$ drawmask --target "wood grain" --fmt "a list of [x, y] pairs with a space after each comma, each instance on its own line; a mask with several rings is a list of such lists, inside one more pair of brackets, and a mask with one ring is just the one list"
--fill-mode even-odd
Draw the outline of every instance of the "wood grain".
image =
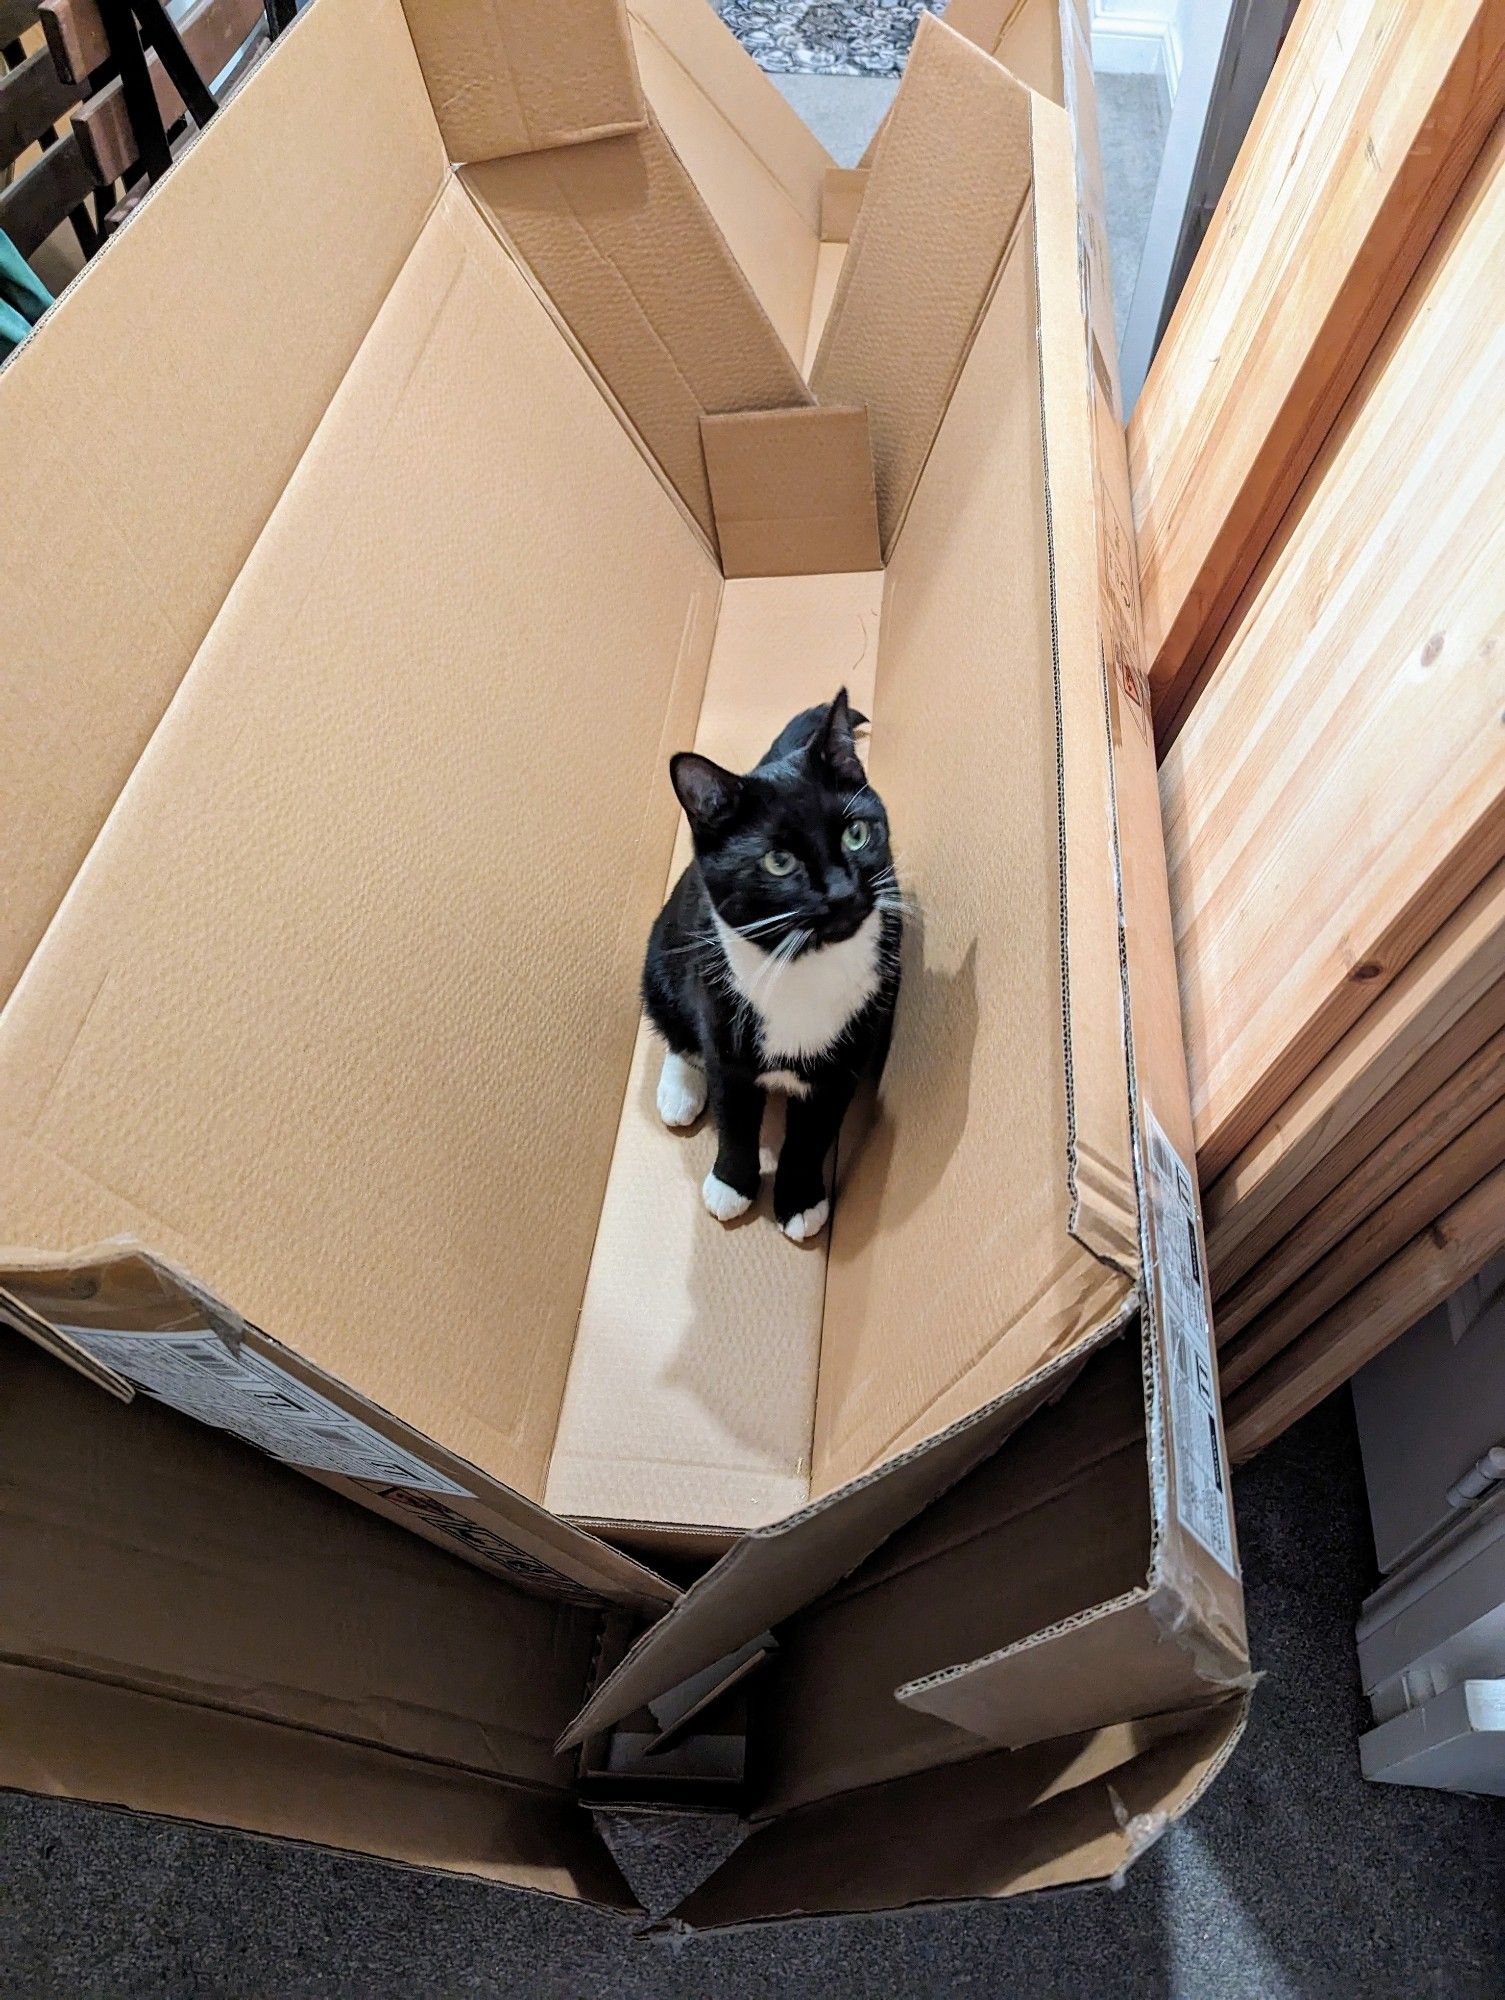
[[1252, 1142], [1208, 1190], [1204, 1204], [1214, 1295], [1227, 1290], [1349, 1171], [1376, 1147], [1505, 1022], [1505, 869], [1499, 866], [1374, 1002]]
[[1239, 1463], [1253, 1455], [1478, 1271], [1505, 1242], [1505, 1164], [1496, 1167], [1289, 1348], [1230, 1398], [1225, 1409], [1230, 1454]]
[[1129, 430], [1149, 675], [1162, 747], [1170, 741], [1227, 618], [1497, 117], [1505, 106], [1505, 0], [1306, 0], [1298, 13], [1135, 408]]
[[1503, 1028], [1481, 1047], [1360, 1164], [1342, 1178], [1246, 1276], [1219, 1299], [1215, 1308], [1218, 1339], [1225, 1343], [1239, 1335], [1299, 1281], [1330, 1251], [1426, 1167], [1434, 1158], [1505, 1097], [1505, 1032]]
[[0, 168], [11, 164], [40, 137], [54, 128], [78, 97], [77, 88], [59, 78], [49, 52], [42, 47], [25, 58], [16, 68], [0, 76]]
[[1505, 315], [1505, 130], [1498, 125], [1355, 393], [1354, 406], [1307, 478], [1294, 531], [1248, 598], [1215, 675], [1161, 768], [1162, 798], [1199, 1163], [1205, 1181], [1222, 1172], [1505, 852]]
[[1239, 1388], [1312, 1327], [1505, 1158], [1505, 1103], [1499, 1100], [1369, 1215], [1240, 1335], [1220, 1346], [1219, 1370], [1225, 1393]]
[[0, 192], [0, 227], [24, 257], [29, 257], [97, 185], [74, 134], [70, 131]]

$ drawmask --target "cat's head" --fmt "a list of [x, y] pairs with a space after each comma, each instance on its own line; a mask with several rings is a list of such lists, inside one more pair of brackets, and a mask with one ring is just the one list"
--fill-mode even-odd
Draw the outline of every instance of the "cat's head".
[[698, 753], [680, 753], [670, 760], [671, 781], [691, 825], [697, 857], [710, 899], [723, 921], [766, 949], [791, 958], [853, 936], [875, 910], [899, 907], [886, 810], [865, 777], [852, 734], [865, 719], [851, 711], [844, 688], [833, 701], [794, 717], [759, 764], [747, 774], [734, 774]]

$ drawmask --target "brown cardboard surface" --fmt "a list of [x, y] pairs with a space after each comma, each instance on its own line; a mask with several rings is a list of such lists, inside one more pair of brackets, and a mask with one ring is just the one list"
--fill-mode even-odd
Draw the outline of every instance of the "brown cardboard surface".
[[[0, 1000], [16, 982], [175, 691], [439, 193], [443, 153], [400, 10], [391, 0], [322, 0], [260, 67], [254, 95], [238, 94], [195, 146], [191, 173], [172, 172], [109, 254], [90, 262], [60, 310], [6, 364], [0, 401], [0, 463], [25, 467], [25, 490], [7, 509], [0, 593], [4, 669], [0, 676]], [[296, 310], [267, 311], [276, 299], [298, 300]], [[162, 310], [191, 295], [193, 310]]]
[[871, 413], [880, 522], [885, 556], [889, 556], [1027, 194], [1030, 178], [1030, 95], [1004, 71], [930, 15], [922, 15], [905, 76], [886, 125], [810, 379], [819, 401], [866, 405]]
[[235, 1713], [194, 1706], [102, 1682], [0, 1662], [0, 1708], [8, 1725], [0, 1737], [0, 1784], [47, 1796], [84, 1800], [366, 1854], [635, 1911], [635, 1902], [586, 1811], [563, 1796], [537, 1794], [514, 1784], [388, 1752], [378, 1746], [338, 1742]]
[[830, 167], [825, 174], [822, 191], [820, 230], [822, 243], [848, 243], [851, 237], [867, 186], [868, 170], [863, 168], [851, 169]]
[[654, 112], [784, 344], [798, 362], [802, 357], [816, 272], [823, 179], [831, 164], [824, 148], [705, 0], [629, 0], [629, 12], [644, 88]]
[[1033, 1417], [1004, 1450], [979, 1466], [812, 1607], [779, 1626], [777, 1651], [760, 1697], [767, 1750], [754, 1812], [770, 1816], [827, 1796], [977, 1753], [976, 1736], [1006, 1740], [930, 1703], [902, 1706], [898, 1690], [961, 1660], [1029, 1639], [1083, 1610], [1144, 1586], [1151, 1550], [1139, 1341], [1128, 1335], [1091, 1359], [1064, 1399]]
[[7, 1330], [0, 1330], [0, 1452], [6, 1472], [0, 1495], [0, 1655], [17, 1662], [293, 1727], [567, 1792], [573, 1772], [552, 1748], [587, 1681], [595, 1643], [595, 1614], [504, 1585], [348, 1504], [292, 1471], [143, 1397], [125, 1408], [62, 1371]]
[[[1079, 52], [1086, 55], [1086, 81], [1091, 86], [1090, 29], [1084, 0], [947, 0], [945, 25], [983, 50], [1031, 90], [1057, 104], [1067, 104], [1066, 79]], [[870, 167], [887, 121], [887, 113], [864, 151], [860, 166]], [[1096, 126], [1092, 124], [1090, 152], [1097, 155]]]
[[[597, 1518], [751, 1527], [802, 1507], [809, 1494], [810, 1452], [826, 1263], [826, 1238], [796, 1247], [772, 1228], [764, 1203], [741, 1226], [723, 1230], [704, 1214], [699, 1191], [716, 1146], [704, 1122], [691, 1136], [667, 1133], [653, 1103], [663, 1046], [645, 1025], [638, 1035], [549, 1471], [547, 1500], [561, 1514]], [[790, 715], [846, 685], [857, 708], [871, 709], [882, 578], [853, 576], [749, 579], [726, 586], [698, 726], [674, 747], [694, 747], [737, 770], [754, 764]], [[682, 830], [665, 889], [691, 858]]]
[[1074, 1353], [1042, 1370], [995, 1404], [804, 1510], [746, 1534], [636, 1641], [618, 1667], [602, 1682], [561, 1741], [567, 1747], [610, 1724], [783, 1621], [827, 1591], [992, 1452], [1073, 1378], [1086, 1354], [1122, 1330], [1122, 1323], [1109, 1323]]
[[447, 1867], [625, 1906], [631, 1901], [570, 1791], [572, 1768], [551, 1751], [551, 1739], [587, 1677], [595, 1644], [595, 1616], [499, 1585], [224, 1438], [145, 1402], [123, 1409], [7, 1332], [0, 1333], [0, 1661], [0, 1782]]
[[[1135, 731], [1137, 616], [1111, 380], [1079, 304], [1098, 224], [1073, 195], [1064, 122], [961, 38], [927, 21], [850, 247], [818, 245], [801, 320], [812, 166], [718, 27], [689, 27], [676, 0], [641, 0], [639, 37], [696, 165], [692, 175], [659, 125], [472, 166], [444, 186], [431, 122], [411, 168], [424, 193], [344, 327], [349, 342], [214, 593], [61, 861], [43, 924], [78, 871], [0, 1022], [1, 1270], [129, 1236], [229, 1303], [246, 1338], [487, 1483], [487, 1503], [574, 1505], [585, 1516], [705, 1530], [761, 1522], [629, 1652], [577, 1729], [623, 1714], [830, 1589], [1032, 1417], [1137, 1310], [1142, 1215], [1132, 1165], [1121, 948], [1127, 960], [1139, 1097], [1189, 1150], [1151, 752]], [[633, 975], [676, 843], [666, 755], [689, 739], [743, 765], [838, 677], [877, 713], [873, 773], [891, 803], [906, 884], [919, 895], [895, 1051], [874, 1134], [843, 1168], [829, 1271], [760, 1222], [723, 1233], [700, 1213], [687, 1145], [650, 1126]], [[873, 671], [873, 577], [755, 579], [722, 587], [699, 426], [707, 415], [789, 411], [763, 430], [816, 428], [782, 328], [814, 329], [840, 266], [823, 354], [872, 377], [870, 404], [890, 564], [871, 702], [851, 670]], [[1120, 1866], [1140, 1837], [1099, 1823], [1102, 1773], [1138, 1746], [1114, 1739], [1036, 1775], [1031, 1834], [921, 1855], [902, 1901], [976, 1873], [994, 1893]], [[1149, 1505], [1154, 1600], [1169, 1621], [1234, 1636], [1238, 1589], [1175, 1528], [1170, 1371], [1158, 1289], [1147, 1333], [1150, 1455], [1123, 1455]], [[891, 1669], [927, 1685], [947, 1666], [992, 1731], [1018, 1640], [998, 1626]], [[132, 246], [192, 180], [198, 149], [106, 253], [128, 302], [101, 338], [117, 339], [165, 269]], [[1194, 1794], [1227, 1742], [1140, 1787], [1155, 1824]], [[1024, 1687], [1034, 1732], [1082, 1720], [1076, 1671], [1056, 1712], [1047, 1675]], [[124, 394], [108, 446], [125, 463], [165, 406]], [[370, 24], [353, 0], [322, 0], [336, 71]], [[767, 175], [708, 164], [716, 121], [736, 123]], [[180, 437], [124, 512], [138, 537], [185, 446]], [[904, 1744], [957, 1742], [954, 1723], [894, 1706]], [[1177, 1698], [1130, 1646], [1132, 1704]], [[472, 1787], [458, 1808], [463, 1866], [485, 1806]], [[253, 78], [238, 105], [268, 104], [276, 135], [288, 101]], [[146, 1629], [134, 1702], [161, 1703]], [[816, 1898], [849, 1870], [836, 1820], [830, 1871], [812, 1870]], [[415, 1808], [416, 1843], [443, 1844], [440, 1808]], [[1091, 1699], [1113, 1701], [1113, 1653], [1093, 1663]], [[1111, 1566], [1112, 1544], [1081, 1533], [1071, 1554]], [[771, 317], [781, 234], [796, 264]], [[506, 50], [479, 76], [476, 104], [497, 93]], [[789, 1364], [770, 1412], [770, 1338]], [[857, 1865], [857, 1895], [892, 1893]]]
[[700, 444], [699, 417], [718, 411], [771, 409], [810, 403], [811, 393], [657, 122], [628, 137], [475, 165], [465, 172], [465, 185], [552, 302], [695, 520], [714, 545], [714, 522]]
[[1051, 1782], [1080, 1753], [1077, 1738], [1016, 1760], [1010, 1752], [903, 1779], [794, 1812], [752, 1835], [674, 1914], [686, 1925], [707, 1928], [802, 1914], [849, 1912], [978, 1897], [1001, 1897], [1116, 1877], [1199, 1797], [1233, 1749], [1244, 1724], [1245, 1704], [1234, 1698], [1105, 1776], [1056, 1792]]
[[866, 410], [826, 407], [701, 417], [701, 430], [723, 570], [728, 578], [868, 572], [881, 568], [869, 425]]
[[[214, 1427], [249, 1436], [270, 1455], [497, 1577], [574, 1602], [620, 1605], [640, 1615], [655, 1613], [677, 1596], [674, 1587], [633, 1558], [570, 1525], [368, 1403], [243, 1321], [170, 1266], [115, 1243], [4, 1274], [0, 1318], [122, 1399], [151, 1403], [151, 1387], [170, 1388], [149, 1358], [186, 1337], [197, 1354], [208, 1352], [213, 1409], [197, 1412]], [[330, 1426], [349, 1443], [352, 1417], [361, 1445], [342, 1473], [320, 1452]], [[415, 1459], [440, 1479], [415, 1486], [403, 1477]], [[253, 1399], [270, 1394], [284, 1425], [257, 1425], [268, 1406]], [[315, 1429], [287, 1429], [287, 1412], [295, 1401]], [[103, 1336], [117, 1367], [105, 1367], [92, 1345]], [[190, 1381], [205, 1389], [204, 1362], [189, 1362]], [[146, 1372], [131, 1376], [127, 1357], [147, 1355]], [[226, 1400], [226, 1370], [240, 1392]]]
[[[1133, 1269], [1134, 1199], [1121, 1023], [1115, 1025], [1117, 930], [1111, 862], [1096, 834], [1105, 814], [1100, 667], [1077, 622], [1093, 581], [1069, 543], [1053, 580], [1047, 523], [1031, 217], [1025, 220], [969, 356], [886, 573], [872, 774], [890, 809], [904, 882], [925, 914], [911, 934], [879, 1122], [856, 1157], [834, 1225], [817, 1413], [813, 1490], [819, 1494], [1004, 1391], [1112, 1314], [1129, 1283], [1073, 1239], [1072, 1160], [1090, 1162], [1094, 1185], [1113, 1196], [1113, 1250]], [[1056, 675], [1072, 704], [1073, 755], [1097, 761], [1081, 805], [1083, 843], [1063, 855]], [[1068, 939], [1069, 996], [1061, 980], [1062, 885], [1083, 935]], [[1078, 1083], [1072, 1071], [1078, 1045], [1098, 1069]], [[940, 796], [969, 801], [964, 812], [935, 813]], [[1098, 1009], [1073, 1036], [1071, 1009]], [[917, 1343], [903, 1329], [923, 1321], [930, 1333]], [[1007, 564], [993, 559], [1001, 537], [1012, 549]]]
[[802, 367], [806, 377], [810, 374], [833, 302], [847, 253], [847, 243], [822, 242], [819, 247], [815, 278], [809, 305], [809, 321], [802, 349]]
[[504, 6], [477, 4], [477, 0], [404, 0], [410, 31], [451, 161], [464, 163], [590, 141], [641, 128], [645, 111], [623, 0], [508, 0]]
[[1176, 1608], [1142, 1589], [1070, 1619], [1062, 1628], [1025, 1639], [986, 1658], [955, 1666], [898, 1689], [898, 1700], [981, 1737], [1019, 1748], [1069, 1732], [1103, 1727], [1124, 1713], [1147, 1715], [1220, 1702], [1243, 1678], [1236, 1672], [1205, 1671], [1193, 1648], [1177, 1647], [1168, 1629]]
[[949, 0], [945, 15], [946, 25], [984, 50], [1033, 91], [1060, 105], [1064, 100], [1063, 21], [1075, 8], [1075, 0]]
[[[698, 710], [721, 580], [520, 277], [456, 186], [436, 211], [257, 548], [0, 1024], [0, 1089], [9, 1130], [0, 1235], [31, 1253], [131, 1234], [176, 1262], [265, 1332], [497, 1479], [541, 1494], [638, 1013], [633, 983], [644, 933], [661, 896], [677, 811], [662, 766]], [[603, 871], [594, 839], [560, 842], [538, 811], [544, 798], [576, 828], [611, 828], [615, 865]], [[567, 1132], [565, 1173], [536, 1166], [548, 1131]], [[508, 365], [476, 364], [503, 342]]]

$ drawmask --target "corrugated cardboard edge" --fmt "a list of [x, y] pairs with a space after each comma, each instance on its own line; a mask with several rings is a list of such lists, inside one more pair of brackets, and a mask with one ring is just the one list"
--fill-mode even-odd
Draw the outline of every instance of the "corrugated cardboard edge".
[[1177, 1638], [1179, 1606], [1168, 1602], [1164, 1590], [1146, 1585], [986, 1656], [938, 1670], [895, 1690], [898, 1701], [1009, 1749], [1123, 1720], [1126, 1706], [1131, 1719], [1212, 1704], [1254, 1685], [1246, 1663], [1236, 1657], [1214, 1659], [1207, 1645], [1182, 1647]]
[[[1180, 1523], [1171, 1435], [1172, 1361], [1155, 1258], [1148, 1169], [1149, 1119], [1158, 1121], [1196, 1187], [1192, 1124], [1148, 687], [1142, 665], [1143, 644], [1127, 455], [1121, 411], [1089, 32], [1081, 0], [1059, 0], [1064, 105], [1075, 143], [1077, 260], [1086, 345], [1081, 391], [1091, 424], [1098, 569], [1099, 642], [1104, 671], [1124, 953], [1123, 962], [1145, 1317], [1146, 1410], [1150, 1441], [1154, 1535], [1150, 1583], [1167, 1588], [1189, 1642], [1210, 1645], [1215, 1657], [1247, 1659], [1248, 1649], [1234, 1527], [1233, 1573], [1223, 1567]], [[1198, 1207], [1195, 1225], [1205, 1307], [1211, 1324], [1206, 1255]], [[1226, 1465], [1226, 1439], [1214, 1383], [1216, 1446]]]
[[882, 566], [867, 410], [830, 406], [701, 416], [701, 433], [724, 575], [735, 577], [876, 572]]
[[408, 25], [449, 156], [457, 165], [587, 142], [641, 129], [647, 114], [623, 0], [507, 0], [504, 6], [484, 0], [403, 0]]
[[[1039, 354], [1042, 446], [1048, 468], [1045, 487], [1050, 564], [1061, 830], [1062, 965], [1069, 1134], [1070, 1232], [1085, 1248], [1135, 1281], [1140, 1273], [1139, 1212], [1130, 1106], [1127, 974], [1111, 751], [1101, 720], [1104, 696], [1097, 619], [1097, 559], [1092, 536], [1093, 441], [1080, 383], [1086, 366], [1076, 252], [1076, 188], [1070, 129], [1065, 113], [1042, 99], [1032, 101], [1035, 293], [1040, 321]], [[1103, 977], [1102, 939], [1117, 934], [1119, 948], [1116, 980]], [[1053, 503], [1058, 486], [1069, 502], [1063, 509]]]

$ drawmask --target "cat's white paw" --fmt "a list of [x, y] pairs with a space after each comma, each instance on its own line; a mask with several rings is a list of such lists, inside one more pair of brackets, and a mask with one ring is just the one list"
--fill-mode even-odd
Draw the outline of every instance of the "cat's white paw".
[[813, 1206], [797, 1214], [780, 1224], [783, 1233], [790, 1239], [797, 1242], [807, 1241], [818, 1235], [827, 1222], [829, 1211], [829, 1202], [823, 1199]]
[[702, 1190], [704, 1205], [712, 1216], [723, 1222], [729, 1222], [745, 1214], [751, 1206], [751, 1198], [730, 1187], [711, 1172], [706, 1176]]
[[775, 1147], [771, 1145], [761, 1145], [759, 1155], [760, 1172], [764, 1177], [771, 1176], [776, 1171], [778, 1155]]
[[694, 1124], [704, 1109], [707, 1098], [707, 1078], [701, 1066], [670, 1050], [665, 1056], [657, 1089], [657, 1108], [662, 1121], [671, 1128], [681, 1128]]

